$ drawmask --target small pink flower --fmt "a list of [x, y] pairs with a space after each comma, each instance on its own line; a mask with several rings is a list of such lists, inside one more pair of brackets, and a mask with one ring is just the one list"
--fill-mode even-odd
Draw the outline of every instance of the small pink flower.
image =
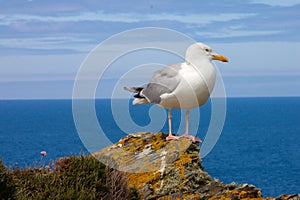
[[41, 156], [44, 156], [42, 157], [46, 156], [47, 152], [46, 154], [46, 151], [42, 151], [40, 152]]

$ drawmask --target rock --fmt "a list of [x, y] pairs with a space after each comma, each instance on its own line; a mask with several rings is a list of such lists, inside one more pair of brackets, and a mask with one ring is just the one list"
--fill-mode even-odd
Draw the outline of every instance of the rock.
[[[172, 199], [187, 199], [191, 200], [204, 199], [214, 200], [219, 199], [232, 199], [236, 200], [241, 199], [276, 199], [270, 197], [266, 198], [262, 198], [262, 193], [260, 189], [250, 184], [239, 184], [235, 183], [225, 184], [217, 179], [212, 179], [210, 175], [205, 171], [202, 165], [202, 161], [199, 155], [200, 148], [197, 143], [192, 143], [188, 138], [181, 138], [177, 141], [166, 141], [167, 134], [159, 133], [155, 134], [148, 132], [140, 132], [140, 133], [128, 135], [112, 146], [106, 147], [93, 155], [107, 165], [121, 171], [125, 171], [128, 177], [129, 186], [137, 188], [140, 194], [143, 199], [159, 199], [163, 200]], [[275, 200], [298, 200], [300, 195], [282, 195]]]
[[294, 194], [292, 195], [283, 195], [275, 199], [278, 200], [300, 200], [300, 194]]

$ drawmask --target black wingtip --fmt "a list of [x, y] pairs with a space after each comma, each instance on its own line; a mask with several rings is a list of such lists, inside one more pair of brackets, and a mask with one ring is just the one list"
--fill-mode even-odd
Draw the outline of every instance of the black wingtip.
[[124, 90], [131, 92], [136, 93], [134, 96], [134, 98], [146, 98], [140, 94], [141, 92], [144, 88], [142, 87], [133, 87], [129, 88], [127, 87], [123, 87]]
[[145, 88], [141, 87], [133, 87], [129, 88], [127, 87], [123, 87], [124, 90], [135, 93], [139, 93]]
[[140, 92], [136, 94], [135, 93], [134, 98], [145, 98], [145, 97], [140, 95]]

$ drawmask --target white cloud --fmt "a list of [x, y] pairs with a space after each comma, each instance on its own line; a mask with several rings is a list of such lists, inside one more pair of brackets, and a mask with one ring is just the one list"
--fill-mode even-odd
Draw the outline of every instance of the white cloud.
[[58, 50], [59, 49], [68, 49], [78, 51], [87, 51], [94, 47], [87, 43], [91, 42], [91, 40], [89, 39], [80, 38], [72, 37], [35, 37], [33, 38], [0, 38], [0, 43], [2, 47], [9, 48], [33, 49], [51, 50], [54, 49]]
[[286, 1], [282, 0], [251, 0], [251, 3], [260, 4], [264, 4], [272, 6], [281, 6], [286, 7], [293, 6], [299, 4], [300, 4], [300, 0], [284, 0]]
[[191, 14], [187, 15], [177, 14], [169, 14], [165, 13], [157, 14], [151, 14], [129, 13], [104, 13], [102, 10], [97, 12], [87, 12], [81, 13], [77, 15], [70, 15], [66, 16], [62, 15], [52, 16], [15, 14], [16, 15], [0, 15], [0, 25], [10, 25], [17, 22], [75, 22], [94, 21], [113, 22], [132, 23], [150, 21], [159, 21], [164, 20], [182, 22], [180, 23], [201, 24], [207, 24], [215, 22], [222, 22], [251, 17], [257, 15], [252, 13], [237, 13], [205, 14]]
[[243, 30], [228, 29], [224, 30], [217, 30], [213, 32], [196, 32], [197, 35], [202, 37], [211, 38], [225, 38], [238, 37], [257, 36], [262, 36], [279, 34], [283, 32], [284, 31], [274, 30], [267, 30], [257, 31]]
[[175, 21], [183, 23], [196, 24], [209, 24], [215, 22], [224, 22], [233, 20], [246, 18], [251, 17], [257, 15], [253, 13], [244, 14], [238, 13], [228, 13], [226, 14], [222, 13], [220, 14], [212, 14], [210, 15], [206, 14], [200, 15], [200, 14], [180, 15], [169, 14], [149, 15], [145, 17], [150, 21], [153, 20], [158, 20], [156, 21], [162, 20], [166, 20]]

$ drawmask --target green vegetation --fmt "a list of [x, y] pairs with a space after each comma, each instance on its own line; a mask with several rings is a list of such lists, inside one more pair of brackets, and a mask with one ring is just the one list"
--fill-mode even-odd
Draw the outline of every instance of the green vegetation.
[[6, 167], [5, 169], [4, 163], [3, 165], [1, 158], [0, 160], [0, 199], [15, 199], [16, 186], [15, 185], [13, 181], [13, 180], [12, 176], [10, 172]]
[[0, 199], [106, 199], [128, 199], [139, 199], [136, 189], [127, 187], [127, 178], [126, 174], [107, 167], [92, 156], [71, 156], [67, 158], [60, 158], [55, 162], [45, 167], [29, 168], [21, 169], [17, 168], [10, 170], [4, 166], [0, 158]]

